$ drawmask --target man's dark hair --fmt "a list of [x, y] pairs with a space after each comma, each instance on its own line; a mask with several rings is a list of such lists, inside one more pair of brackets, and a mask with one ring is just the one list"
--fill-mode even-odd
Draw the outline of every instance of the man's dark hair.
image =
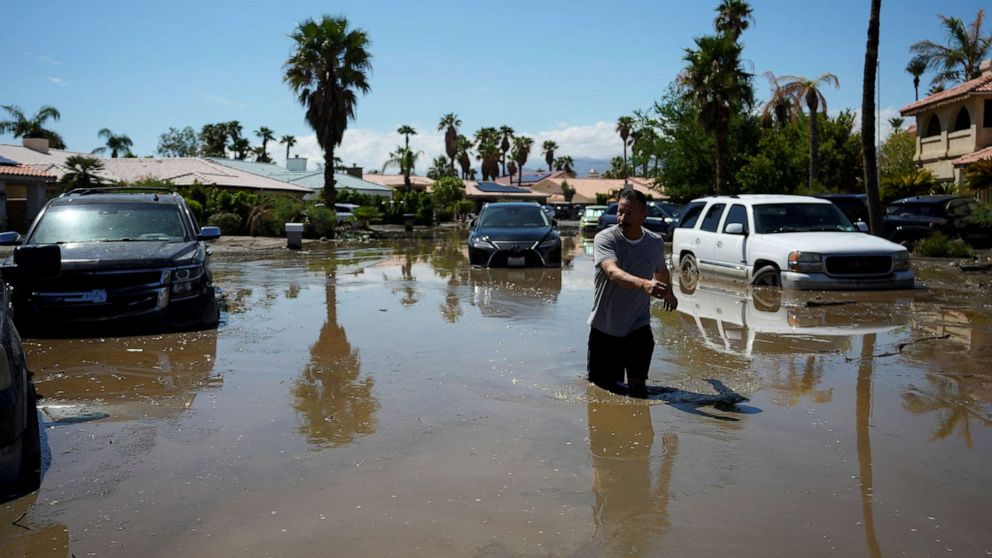
[[626, 189], [621, 192], [619, 196], [619, 200], [635, 201], [639, 203], [642, 209], [645, 209], [647, 205], [647, 198], [643, 193], [632, 189], [628, 190]]

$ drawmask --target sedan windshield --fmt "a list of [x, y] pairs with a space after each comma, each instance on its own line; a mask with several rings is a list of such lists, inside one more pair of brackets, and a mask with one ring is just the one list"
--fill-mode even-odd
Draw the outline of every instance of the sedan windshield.
[[50, 207], [38, 225], [30, 241], [34, 244], [45, 244], [104, 241], [185, 241], [187, 236], [177, 205], [127, 203], [115, 204], [64, 205]]
[[596, 208], [592, 209], [587, 209], [583, 215], [587, 218], [596, 218], [600, 216], [604, 212], [604, 208]]
[[532, 227], [550, 227], [547, 215], [537, 206], [506, 206], [504, 207], [490, 207], [481, 215], [479, 226], [491, 228]]
[[755, 205], [753, 209], [756, 233], [763, 234], [821, 231], [835, 231], [853, 232], [857, 230], [841, 212], [831, 203], [792, 203], [788, 204], [767, 204]]

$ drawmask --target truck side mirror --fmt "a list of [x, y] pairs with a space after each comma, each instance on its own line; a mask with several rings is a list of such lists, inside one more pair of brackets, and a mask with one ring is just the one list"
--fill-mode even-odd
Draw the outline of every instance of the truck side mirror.
[[735, 235], [740, 235], [744, 234], [743, 224], [739, 223], [729, 223], [725, 228], [725, 233]]

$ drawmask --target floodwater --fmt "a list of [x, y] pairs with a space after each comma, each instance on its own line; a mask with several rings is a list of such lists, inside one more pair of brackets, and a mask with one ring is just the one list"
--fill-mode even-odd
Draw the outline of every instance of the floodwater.
[[[930, 287], [894, 293], [755, 293], [713, 282], [679, 286], [679, 311], [652, 310], [656, 347], [649, 381], [660, 395], [646, 402], [609, 394], [585, 382], [586, 319], [592, 296], [591, 246], [576, 237], [566, 243], [572, 261], [561, 270], [472, 270], [458, 236], [429, 240], [368, 243], [296, 253], [273, 251], [215, 255], [216, 281], [227, 301], [218, 330], [125, 338], [25, 339], [28, 362], [44, 400], [44, 475], [39, 492], [0, 506], [0, 556], [482, 556], [989, 556], [992, 550], [992, 275], [967, 276], [942, 264], [919, 264], [917, 273]], [[749, 399], [734, 405], [707, 404], [729, 392]]]

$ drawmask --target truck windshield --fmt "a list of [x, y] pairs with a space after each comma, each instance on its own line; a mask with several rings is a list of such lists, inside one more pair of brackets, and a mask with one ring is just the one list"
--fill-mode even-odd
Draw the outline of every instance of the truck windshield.
[[29, 241], [32, 244], [45, 244], [108, 241], [166, 241], [175, 242], [187, 240], [187, 234], [178, 207], [174, 205], [133, 203], [112, 204], [89, 204], [52, 206], [45, 213]]
[[855, 232], [857, 230], [841, 212], [831, 203], [789, 203], [787, 204], [768, 204], [754, 205], [753, 209], [756, 233], [761, 234], [768, 234], [798, 232], [831, 231]]

